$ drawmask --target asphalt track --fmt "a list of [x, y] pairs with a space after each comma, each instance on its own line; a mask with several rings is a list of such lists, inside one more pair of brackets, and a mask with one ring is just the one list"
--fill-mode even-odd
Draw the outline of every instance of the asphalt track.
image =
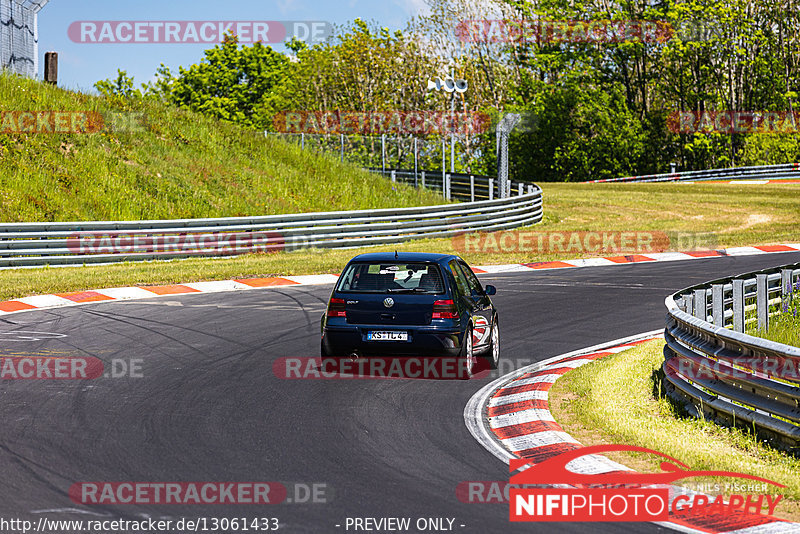
[[[319, 319], [331, 286], [304, 286], [97, 304], [16, 314], [0, 318], [0, 355], [94, 356], [106, 362], [140, 360], [137, 376], [86, 381], [8, 380], [0, 381], [0, 517], [36, 520], [43, 515], [59, 519], [242, 517], [277, 517], [284, 532], [346, 532], [346, 517], [366, 517], [453, 518], [456, 532], [553, 532], [554, 524], [509, 524], [507, 504], [461, 503], [455, 493], [459, 482], [508, 480], [507, 468], [471, 437], [461, 416], [467, 401], [490, 377], [466, 381], [422, 379], [358, 380], [280, 380], [272, 372], [276, 357], [317, 355]], [[502, 357], [517, 367], [576, 349], [664, 326], [664, 296], [689, 284], [800, 260], [800, 252], [481, 276], [499, 288], [494, 300], [500, 312]], [[66, 492], [73, 483], [83, 481], [274, 481], [325, 485], [327, 503], [268, 505], [140, 505], [84, 506], [73, 503]], [[572, 524], [557, 525], [560, 532], [654, 532], [665, 529], [648, 524]], [[61, 333], [67, 337], [34, 341], [15, 340], [8, 333], [18, 330]]]

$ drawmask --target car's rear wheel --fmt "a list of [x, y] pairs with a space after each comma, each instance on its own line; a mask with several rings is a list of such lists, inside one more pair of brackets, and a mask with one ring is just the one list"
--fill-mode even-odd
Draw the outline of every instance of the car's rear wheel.
[[497, 369], [499, 364], [499, 359], [500, 355], [499, 350], [499, 327], [496, 321], [492, 327], [489, 349], [485, 355], [491, 369]]
[[463, 370], [462, 379], [468, 379], [472, 377], [475, 368], [476, 360], [473, 344], [473, 333], [471, 325], [465, 332], [462, 344], [460, 362]]

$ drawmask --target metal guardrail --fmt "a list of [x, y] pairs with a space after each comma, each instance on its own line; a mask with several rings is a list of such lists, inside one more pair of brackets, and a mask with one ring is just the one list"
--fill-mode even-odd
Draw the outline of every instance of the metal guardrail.
[[774, 342], [743, 333], [748, 324], [755, 323], [761, 328], [768, 329], [769, 317], [787, 309], [800, 294], [800, 263], [714, 281], [688, 288], [668, 297], [665, 302], [668, 309], [666, 326], [663, 370], [668, 393], [685, 404], [693, 415], [717, 420], [730, 425], [744, 424], [771, 437], [782, 445], [794, 448], [800, 446], [800, 348]]
[[602, 183], [625, 182], [629, 183], [648, 182], [693, 181], [722, 180], [736, 180], [745, 179], [749, 180], [768, 179], [800, 179], [800, 164], [796, 163], [778, 165], [738, 167], [682, 172], [625, 177], [587, 181], [587, 183]]
[[498, 180], [487, 176], [461, 173], [453, 173], [438, 171], [418, 171], [402, 169], [367, 169], [371, 172], [381, 174], [393, 180], [420, 187], [441, 191], [446, 200], [456, 199], [472, 202], [478, 200], [489, 200], [530, 193], [536, 188], [532, 184], [507, 181], [508, 190], [503, 195]]
[[527, 194], [501, 199], [432, 206], [391, 209], [308, 213], [251, 217], [168, 220], [29, 223], [0, 223], [0, 268], [33, 267], [195, 257], [221, 257], [255, 252], [288, 251], [309, 248], [346, 248], [390, 244], [416, 239], [453, 236], [464, 232], [493, 231], [523, 226], [542, 221], [542, 192], [538, 186], [532, 186]]

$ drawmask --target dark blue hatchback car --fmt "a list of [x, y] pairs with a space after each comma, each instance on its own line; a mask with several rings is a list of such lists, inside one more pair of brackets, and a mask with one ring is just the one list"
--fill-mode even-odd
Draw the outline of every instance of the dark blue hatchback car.
[[356, 256], [347, 264], [331, 294], [327, 309], [322, 318], [321, 354], [323, 358], [394, 357], [442, 357], [459, 358], [469, 376], [475, 367], [478, 355], [484, 357], [491, 368], [496, 368], [499, 360], [499, 332], [497, 312], [490, 298], [497, 290], [489, 284], [484, 288], [465, 261], [454, 254], [404, 253], [370, 253]]

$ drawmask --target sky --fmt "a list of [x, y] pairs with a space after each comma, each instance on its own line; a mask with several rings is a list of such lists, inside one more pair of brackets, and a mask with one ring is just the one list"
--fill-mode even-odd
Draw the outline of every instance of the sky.
[[[410, 18], [425, 10], [424, 0], [226, 0], [140, 0], [132, 2], [109, 0], [52, 0], [39, 12], [39, 76], [42, 77], [45, 51], [58, 51], [58, 82], [61, 87], [95, 93], [93, 86], [98, 80], [116, 77], [118, 67], [135, 78], [136, 85], [153, 79], [157, 68], [163, 63], [176, 73], [179, 66], [187, 66], [199, 62], [205, 49], [212, 48], [214, 44], [182, 43], [75, 43], [67, 32], [73, 22], [101, 21], [318, 21], [333, 24], [345, 24], [357, 18], [376, 22], [391, 29], [403, 29]], [[284, 51], [282, 44], [272, 44], [277, 50]], [[102, 26], [98, 25], [95, 36], [100, 36]]]

